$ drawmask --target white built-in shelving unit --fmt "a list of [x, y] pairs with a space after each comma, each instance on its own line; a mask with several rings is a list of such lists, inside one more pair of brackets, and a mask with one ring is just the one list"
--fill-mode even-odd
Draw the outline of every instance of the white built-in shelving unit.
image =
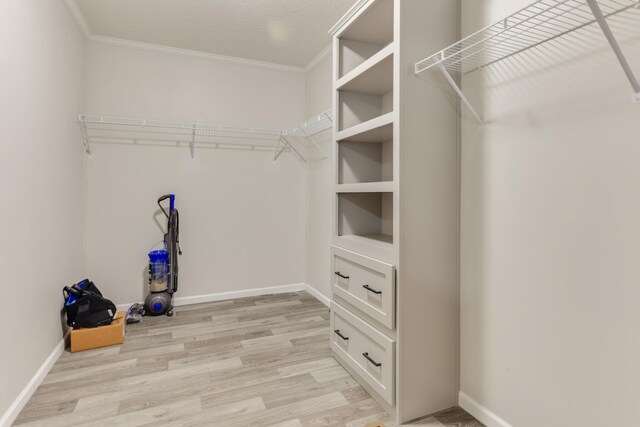
[[365, 7], [365, 18], [355, 20], [335, 39], [334, 50], [336, 57], [335, 81], [336, 145], [336, 239], [342, 241], [344, 246], [356, 243], [375, 246], [391, 258], [393, 239], [393, 201], [394, 187], [393, 160], [394, 92], [394, 73], [396, 46], [394, 42], [394, 1], [377, 1]]
[[426, 43], [433, 47], [456, 40], [458, 23], [456, 2], [447, 0], [369, 0], [359, 2], [334, 28], [334, 156], [334, 233], [331, 251], [332, 266], [331, 347], [336, 358], [381, 404], [393, 417], [402, 422], [455, 405], [457, 401], [457, 287], [458, 197], [457, 116], [434, 83], [415, 78], [413, 67]]
[[328, 158], [326, 154], [316, 142], [313, 135], [333, 128], [333, 111], [328, 111], [288, 129], [274, 129], [251, 127], [218, 125], [111, 117], [102, 116], [80, 115], [79, 121], [83, 134], [85, 149], [90, 154], [92, 144], [97, 143], [153, 145], [188, 147], [193, 159], [196, 148], [214, 148], [274, 151], [274, 161], [285, 151], [293, 153], [305, 162], [315, 161]]
[[632, 101], [640, 104], [640, 84], [636, 78], [609, 25], [608, 20], [640, 18], [640, 0], [539, 0], [505, 18], [458, 41], [415, 64], [415, 72], [418, 74], [431, 69], [436, 69], [442, 72], [477, 120], [482, 123], [480, 115], [465, 96], [455, 77], [476, 71], [540, 46], [551, 41], [582, 30], [600, 28], [614, 52], [633, 90]]

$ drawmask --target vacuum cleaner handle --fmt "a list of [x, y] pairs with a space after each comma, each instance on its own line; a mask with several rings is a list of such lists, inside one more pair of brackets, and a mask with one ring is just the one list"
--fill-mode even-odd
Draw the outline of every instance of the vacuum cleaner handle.
[[[175, 199], [175, 195], [173, 194], [168, 194], [161, 196], [157, 201], [158, 206], [159, 206], [167, 218], [168, 219], [169, 218], [169, 214], [174, 210]], [[160, 203], [167, 199], [170, 199], [170, 203], [169, 212], [168, 214], [165, 209]]]

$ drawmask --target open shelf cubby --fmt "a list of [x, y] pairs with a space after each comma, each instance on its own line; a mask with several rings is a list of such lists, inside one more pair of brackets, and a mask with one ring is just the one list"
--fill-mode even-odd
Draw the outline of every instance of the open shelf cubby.
[[338, 137], [337, 162], [338, 184], [351, 184], [364, 183], [387, 182], [393, 181], [393, 121], [381, 120], [379, 126], [371, 128], [360, 133], [345, 135], [343, 140]]
[[348, 184], [393, 181], [393, 142], [391, 140], [378, 143], [347, 141], [338, 142], [338, 184]]
[[378, 94], [339, 91], [338, 96], [338, 132], [340, 132], [362, 124], [366, 122], [380, 117], [386, 114], [393, 112], [393, 88], [389, 92]]
[[371, 192], [369, 193], [341, 193], [337, 194], [338, 202], [338, 222], [337, 232], [339, 237], [355, 240], [366, 240], [377, 244], [388, 245], [393, 243], [393, 192]]
[[390, 44], [341, 78], [337, 81], [337, 90], [342, 91], [375, 94], [384, 94], [390, 92], [393, 88], [393, 73], [394, 45]]
[[339, 61], [338, 73], [340, 78], [344, 76], [393, 42], [393, 34], [394, 6], [392, 0], [377, 0], [339, 37], [338, 51]]

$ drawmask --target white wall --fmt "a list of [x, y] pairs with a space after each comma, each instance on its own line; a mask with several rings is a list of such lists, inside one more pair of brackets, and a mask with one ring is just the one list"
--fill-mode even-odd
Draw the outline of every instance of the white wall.
[[[111, 299], [120, 304], [141, 301], [144, 296], [144, 274], [148, 252], [162, 239], [162, 232], [154, 220], [157, 196], [171, 192], [176, 193], [181, 222], [180, 297], [209, 294], [304, 282], [304, 165], [288, 152], [273, 163], [273, 152], [256, 152], [217, 149], [196, 149], [195, 159], [191, 160], [188, 149], [124, 145], [95, 144], [88, 166], [87, 272]], [[223, 62], [210, 59], [91, 42], [88, 51], [87, 113], [92, 114], [276, 128], [287, 128], [305, 119], [305, 74]], [[158, 221], [165, 227], [166, 221], [157, 215]]]
[[[640, 106], [630, 104], [631, 88], [598, 30], [583, 35], [555, 42], [464, 78], [463, 87], [488, 122], [480, 131], [468, 113], [464, 113], [462, 157], [461, 391], [514, 426], [640, 426], [640, 333], [640, 261]], [[529, 0], [463, 0], [463, 34], [468, 34], [529, 4]], [[640, 76], [640, 48], [636, 13], [626, 26], [614, 28], [635, 72]]]
[[0, 354], [0, 417], [9, 407], [62, 338], [61, 313], [62, 287], [80, 279], [83, 273], [83, 240], [84, 192], [83, 151], [77, 116], [81, 112], [83, 72], [83, 39], [61, 0], [5, 0], [0, 3], [0, 99], [0, 125], [3, 135], [0, 145], [0, 181], [2, 185], [2, 208], [0, 220], [3, 229], [0, 250], [4, 300], [0, 315], [3, 326], [2, 347]]
[[[306, 174], [306, 283], [328, 298], [330, 297], [330, 247], [332, 240], [332, 201], [333, 193], [332, 189], [334, 180], [332, 176], [333, 166], [333, 159], [329, 159], [307, 164]], [[328, 54], [325, 58], [308, 71], [306, 75], [306, 107], [307, 117], [312, 117], [332, 108], [332, 89], [333, 85], [332, 62], [332, 55]], [[332, 130], [328, 130], [314, 137], [324, 151], [331, 157]]]

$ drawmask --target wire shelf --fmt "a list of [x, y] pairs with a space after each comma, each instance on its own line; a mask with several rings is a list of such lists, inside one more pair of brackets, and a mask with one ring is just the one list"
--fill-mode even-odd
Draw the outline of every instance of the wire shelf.
[[415, 74], [434, 68], [440, 71], [480, 125], [484, 123], [479, 113], [475, 109], [452, 74], [464, 75], [504, 60], [546, 43], [582, 29], [599, 27], [617, 58], [633, 90], [631, 101], [640, 104], [640, 83], [636, 78], [609, 25], [608, 19], [621, 17], [623, 12], [636, 9], [636, 15], [640, 15], [640, 0], [538, 0], [529, 6], [492, 25], [485, 28], [438, 52], [415, 64]]
[[193, 158], [195, 147], [222, 148], [234, 148], [277, 152], [275, 158], [285, 151], [292, 151], [304, 161], [317, 160], [328, 157], [314, 140], [313, 135], [333, 127], [333, 114], [330, 110], [288, 130], [178, 122], [85, 115], [79, 116], [86, 152], [91, 153], [90, 146], [94, 143], [137, 143], [143, 145], [169, 145], [190, 147]]
[[297, 125], [291, 129], [282, 132], [287, 135], [304, 136], [312, 136], [325, 130], [330, 129], [333, 125], [333, 121], [332, 117], [333, 111], [329, 110], [303, 123]]
[[[498, 62], [575, 31], [589, 26], [598, 24], [588, 0], [540, 0], [504, 19], [471, 35], [435, 54], [415, 64], [416, 74], [436, 66], [444, 66], [449, 72], [466, 74]], [[640, 0], [597, 0], [604, 18], [609, 18], [640, 6]]]

